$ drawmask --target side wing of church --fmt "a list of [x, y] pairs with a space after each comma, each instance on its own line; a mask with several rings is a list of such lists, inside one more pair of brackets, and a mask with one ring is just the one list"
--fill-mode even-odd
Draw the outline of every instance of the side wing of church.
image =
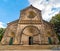
[[1, 42], [3, 44], [11, 45], [14, 44], [18, 45], [16, 44], [23, 45], [41, 45], [54, 44], [58, 44], [59, 41], [56, 34], [53, 29], [53, 25], [43, 20], [41, 15], [41, 11], [31, 5], [32, 6], [30, 6], [25, 9], [21, 10], [20, 18], [19, 19], [12, 22], [8, 23], [8, 25], [5, 32]]

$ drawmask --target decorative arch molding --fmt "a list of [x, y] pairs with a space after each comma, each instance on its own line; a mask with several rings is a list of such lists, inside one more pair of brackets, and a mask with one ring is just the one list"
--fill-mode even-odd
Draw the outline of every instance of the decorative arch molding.
[[[23, 28], [20, 35], [20, 45], [21, 43], [22, 37], [23, 35], [29, 37], [31, 36], [32, 37], [38, 36], [39, 38], [40, 30], [35, 26], [27, 26]], [[31, 33], [29, 31], [30, 31], [30, 27], [31, 29]], [[32, 32], [32, 34], [33, 34], [35, 35], [31, 35]], [[37, 34], [34, 34], [35, 32]], [[32, 31], [32, 29], [33, 29], [33, 30]], [[25, 34], [26, 33], [28, 34]], [[30, 34], [29, 35], [29, 33], [30, 33]]]
[[[21, 34], [25, 34], [23, 33], [26, 29], [30, 31], [29, 33], [35, 33], [33, 32], [38, 33], [34, 35], [34, 36], [38, 34], [40, 34], [40, 29], [39, 31], [38, 27], [34, 26], [27, 26], [23, 28], [21, 32]], [[29, 36], [28, 34], [27, 36]], [[36, 31], [38, 32], [35, 32]]]

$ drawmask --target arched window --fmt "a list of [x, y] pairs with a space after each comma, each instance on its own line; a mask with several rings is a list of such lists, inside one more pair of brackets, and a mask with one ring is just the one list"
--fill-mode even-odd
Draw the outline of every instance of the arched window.
[[15, 33], [13, 32], [11, 32], [11, 37], [14, 37], [15, 35]]
[[28, 17], [30, 18], [34, 18], [36, 15], [37, 14], [33, 11], [30, 11]]

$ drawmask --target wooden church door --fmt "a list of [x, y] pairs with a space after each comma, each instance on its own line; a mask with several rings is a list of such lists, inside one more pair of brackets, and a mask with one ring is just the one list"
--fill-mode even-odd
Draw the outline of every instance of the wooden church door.
[[52, 44], [52, 41], [50, 37], [48, 37], [48, 40], [49, 44]]
[[29, 45], [33, 45], [33, 37], [30, 36], [29, 39]]
[[10, 40], [9, 45], [12, 45], [13, 43], [13, 36]]

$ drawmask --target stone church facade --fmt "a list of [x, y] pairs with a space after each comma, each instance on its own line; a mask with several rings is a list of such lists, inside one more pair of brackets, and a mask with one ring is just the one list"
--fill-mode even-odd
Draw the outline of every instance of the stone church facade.
[[58, 44], [59, 41], [56, 34], [53, 29], [53, 25], [48, 22], [44, 21], [42, 18], [41, 11], [31, 5], [31, 6], [28, 7], [22, 10], [21, 11], [20, 18], [19, 19], [12, 22], [8, 23], [8, 25], [5, 32], [1, 42], [2, 44], [9, 45], [15, 44], [16, 45], [45, 45], [54, 44]]

